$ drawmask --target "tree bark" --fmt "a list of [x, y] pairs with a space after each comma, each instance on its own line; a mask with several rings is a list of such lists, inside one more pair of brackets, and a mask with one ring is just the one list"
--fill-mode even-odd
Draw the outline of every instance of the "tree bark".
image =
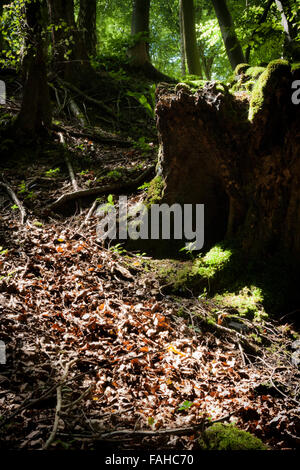
[[233, 21], [225, 0], [212, 0], [213, 7], [214, 7], [219, 24], [223, 40], [230, 63], [233, 70], [235, 70], [236, 66], [241, 63], [245, 63], [245, 60], [242, 48], [235, 32], [234, 27]]
[[195, 25], [195, 19], [194, 0], [181, 0], [182, 6], [183, 21], [184, 25], [185, 49], [188, 68], [189, 74], [195, 75], [202, 76], [202, 71], [199, 57], [199, 53], [197, 45]]
[[[291, 19], [292, 15], [291, 14], [291, 9], [289, 0], [275, 0], [276, 5], [279, 12], [280, 12], [282, 25], [284, 32], [285, 38], [284, 42], [283, 55], [284, 57], [293, 61], [300, 61], [300, 48], [299, 44], [296, 40], [297, 36], [297, 28], [292, 24]], [[299, 16], [299, 10], [298, 13]]]
[[16, 128], [27, 133], [35, 133], [43, 128], [47, 128], [51, 126], [52, 118], [47, 76], [45, 45], [45, 41], [43, 37], [44, 21], [44, 16], [46, 4], [47, 3], [43, 0], [26, 4], [26, 19], [28, 27], [27, 54], [24, 64], [25, 70], [25, 82], [23, 92], [23, 98], [20, 112], [15, 123]]
[[[211, 83], [194, 95], [183, 88], [172, 93], [163, 87], [158, 89], [157, 120], [160, 144], [160, 155], [158, 173], [164, 184], [160, 204], [205, 204], [205, 250], [225, 238], [241, 240], [242, 248], [247, 256], [269, 256], [285, 248], [295, 261], [300, 262], [300, 238], [299, 234], [300, 218], [300, 161], [298, 157], [300, 150], [298, 109], [291, 101], [291, 85], [298, 72], [291, 73], [290, 66], [282, 61], [273, 61], [260, 78], [250, 103], [226, 92], [222, 93]], [[174, 249], [178, 251], [178, 245], [174, 244]]]
[[136, 43], [129, 49], [128, 54], [132, 61], [134, 65], [139, 66], [143, 66], [145, 63], [150, 62], [149, 47], [149, 41], [147, 37], [149, 38], [149, 30], [150, 8], [150, 0], [134, 0], [133, 9], [131, 29], [131, 36], [141, 35], [141, 38], [136, 40]]
[[97, 44], [96, 21], [97, 17], [97, 0], [80, 0], [80, 6], [78, 20], [78, 27], [81, 32], [86, 51], [88, 56], [96, 56]]

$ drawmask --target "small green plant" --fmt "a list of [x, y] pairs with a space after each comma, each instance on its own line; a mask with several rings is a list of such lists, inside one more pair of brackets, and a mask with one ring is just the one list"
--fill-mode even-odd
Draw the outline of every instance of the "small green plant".
[[183, 411], [187, 410], [193, 406], [193, 402], [191, 402], [187, 400], [185, 401], [178, 407], [178, 411]]
[[21, 194], [26, 193], [27, 191], [26, 182], [24, 180], [19, 184], [19, 188], [18, 192]]
[[117, 181], [121, 178], [122, 178], [122, 172], [116, 169], [114, 170], [113, 170], [107, 173], [106, 177], [114, 180]]
[[122, 255], [127, 253], [127, 250], [123, 248], [121, 244], [119, 243], [115, 245], [110, 247], [110, 251], [112, 251], [112, 252], [117, 254]]
[[4, 249], [1, 245], [0, 248], [0, 255], [6, 255], [8, 253], [8, 249]]
[[134, 98], [143, 106], [147, 113], [151, 118], [154, 118], [154, 109], [153, 104], [150, 104], [147, 98], [144, 94], [136, 92], [129, 91], [125, 94]]
[[45, 172], [45, 175], [48, 177], [53, 177], [57, 176], [60, 172], [60, 168], [56, 168], [54, 169], [50, 169]]
[[11, 205], [11, 209], [14, 210], [18, 210], [19, 208], [15, 203], [12, 207]]
[[150, 182], [145, 182], [144, 184], [137, 188], [140, 190], [148, 191], [149, 185], [150, 187]]
[[144, 137], [140, 137], [137, 141], [133, 143], [133, 147], [147, 154], [152, 148], [150, 144], [146, 142], [146, 138]]

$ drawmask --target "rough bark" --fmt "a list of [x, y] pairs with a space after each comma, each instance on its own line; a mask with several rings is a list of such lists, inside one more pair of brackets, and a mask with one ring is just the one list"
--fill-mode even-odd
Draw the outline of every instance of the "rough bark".
[[230, 63], [233, 70], [235, 69], [237, 65], [241, 63], [245, 63], [244, 55], [239, 41], [235, 32], [234, 27], [233, 21], [225, 0], [212, 0], [213, 7], [214, 7], [219, 24], [223, 40]]
[[78, 19], [78, 26], [83, 38], [84, 45], [88, 56], [96, 56], [97, 42], [96, 26], [97, 12], [97, 4], [96, 0], [80, 0], [80, 7]]
[[38, 2], [29, 3], [26, 7], [26, 19], [28, 27], [27, 44], [27, 54], [24, 62], [25, 74], [25, 82], [23, 92], [23, 98], [20, 112], [15, 123], [16, 128], [27, 133], [35, 133], [45, 127], [47, 128], [51, 126], [51, 107], [47, 79], [47, 75], [45, 45], [43, 37], [44, 15], [44, 11], [46, 4], [44, 0]]
[[184, 88], [171, 92], [162, 87], [158, 89], [157, 120], [160, 143], [160, 158], [158, 172], [164, 183], [160, 203], [205, 204], [205, 249], [226, 237], [242, 240], [242, 246], [249, 257], [253, 254], [271, 254], [285, 248], [295, 260], [300, 260], [300, 238], [299, 234], [300, 218], [300, 170], [299, 111], [291, 99], [291, 84], [299, 71], [292, 74], [289, 65], [283, 61], [273, 61], [263, 73], [255, 86], [250, 104], [247, 98], [219, 91], [213, 82], [195, 94], [191, 94]]
[[[290, 0], [275, 0], [277, 8], [280, 13], [281, 17], [281, 21], [285, 36], [283, 52], [283, 56], [288, 59], [295, 61], [300, 61], [300, 48], [299, 44], [296, 40], [297, 36], [297, 27], [293, 25], [291, 18], [292, 18]], [[299, 16], [299, 10], [298, 13]]]
[[189, 74], [201, 76], [202, 72], [196, 38], [195, 19], [194, 0], [182, 0], [182, 10], [184, 27], [185, 47], [186, 56]]

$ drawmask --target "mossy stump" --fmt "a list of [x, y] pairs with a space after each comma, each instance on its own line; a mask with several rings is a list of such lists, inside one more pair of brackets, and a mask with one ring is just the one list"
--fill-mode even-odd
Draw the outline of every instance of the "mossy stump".
[[[252, 93], [231, 93], [223, 86], [223, 91], [214, 83], [209, 83], [194, 93], [184, 86], [172, 91], [164, 86], [158, 87], [156, 112], [160, 146], [159, 163], [157, 173], [164, 182], [161, 203], [205, 204], [205, 250], [220, 240], [237, 238], [242, 240], [242, 249], [250, 256], [270, 256], [285, 248], [297, 263], [300, 259], [300, 162], [299, 115], [300, 107], [292, 103], [292, 84], [296, 73], [286, 61], [278, 60], [271, 63], [264, 69], [250, 71], [256, 80]], [[245, 63], [239, 73], [246, 74], [249, 68]]]

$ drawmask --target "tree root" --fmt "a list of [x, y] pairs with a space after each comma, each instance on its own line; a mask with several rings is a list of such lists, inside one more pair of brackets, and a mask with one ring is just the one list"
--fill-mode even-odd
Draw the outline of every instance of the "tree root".
[[151, 166], [140, 175], [140, 176], [133, 180], [119, 184], [112, 184], [88, 189], [84, 189], [69, 193], [64, 194], [46, 208], [48, 210], [53, 211], [59, 208], [68, 202], [76, 200], [82, 198], [109, 193], [117, 193], [121, 191], [126, 191], [133, 190], [147, 178], [153, 171], [155, 167]]
[[63, 80], [59, 78], [57, 78], [58, 83], [63, 87], [65, 87], [71, 90], [77, 94], [77, 95], [81, 96], [86, 99], [85, 100], [90, 102], [96, 105], [105, 112], [111, 116], [115, 118], [116, 118], [116, 114], [113, 112], [111, 108], [107, 106], [101, 101], [94, 98], [90, 97], [85, 93], [72, 84]]
[[4, 188], [8, 193], [13, 201], [18, 207], [20, 211], [21, 215], [21, 224], [23, 225], [27, 217], [26, 212], [24, 207], [20, 201], [11, 187], [7, 184], [3, 182], [0, 182], [0, 187]]

